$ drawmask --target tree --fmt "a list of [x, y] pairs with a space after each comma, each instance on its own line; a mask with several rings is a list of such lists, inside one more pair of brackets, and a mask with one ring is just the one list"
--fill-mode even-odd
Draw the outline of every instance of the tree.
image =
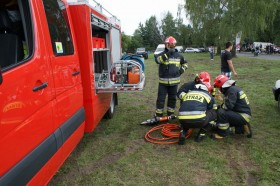
[[134, 35], [135, 36], [140, 36], [142, 45], [148, 49], [148, 50], [152, 50], [160, 43], [162, 43], [162, 38], [159, 30], [159, 26], [155, 16], [151, 16], [145, 23], [145, 25], [144, 26], [141, 22], [139, 25], [137, 31]]
[[[263, 31], [267, 26], [273, 22], [277, 9], [279, 3], [278, 0], [269, 0], [271, 1], [263, 0], [220, 0], [186, 0], [185, 8], [192, 21], [193, 27], [196, 32], [200, 31], [203, 35], [200, 37], [206, 38], [206, 31], [211, 33], [212, 37], [217, 41], [216, 44], [220, 45], [228, 41], [233, 41], [237, 33], [241, 31], [243, 36], [248, 37], [255, 37], [259, 30]], [[215, 32], [220, 34], [213, 34], [214, 30]]]
[[138, 28], [136, 31], [135, 29], [134, 35], [131, 39], [131, 41], [129, 47], [129, 51], [130, 53], [134, 53], [135, 52], [137, 48], [142, 47], [143, 47], [143, 43], [140, 31], [139, 30]]
[[131, 37], [127, 35], [126, 36], [124, 32], [122, 32], [122, 49], [123, 51], [127, 51], [129, 48], [131, 41]]
[[177, 28], [175, 26], [175, 21], [171, 13], [168, 11], [166, 15], [163, 19], [162, 22], [162, 27], [161, 25], [163, 37], [165, 38], [169, 36], [173, 36], [176, 37], [177, 33]]
[[266, 29], [263, 31], [259, 30], [259, 31], [256, 38], [257, 41], [268, 42], [274, 43], [276, 44], [280, 44], [280, 7], [278, 4], [278, 7], [274, 21], [268, 25]]

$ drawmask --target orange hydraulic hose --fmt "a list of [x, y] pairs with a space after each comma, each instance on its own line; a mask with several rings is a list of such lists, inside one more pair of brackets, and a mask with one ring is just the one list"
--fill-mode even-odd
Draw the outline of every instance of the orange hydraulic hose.
[[[174, 140], [174, 139], [179, 138], [180, 132], [181, 129], [179, 125], [175, 124], [165, 123], [167, 124], [162, 124], [155, 127], [154, 127], [147, 132], [145, 136], [145, 140], [151, 143], [156, 144], [173, 144], [178, 143], [178, 140]], [[164, 136], [160, 138], [158, 137], [154, 137], [150, 134], [157, 130], [161, 130], [161, 135]], [[186, 134], [186, 138], [189, 138], [192, 132], [192, 131], [190, 128]]]

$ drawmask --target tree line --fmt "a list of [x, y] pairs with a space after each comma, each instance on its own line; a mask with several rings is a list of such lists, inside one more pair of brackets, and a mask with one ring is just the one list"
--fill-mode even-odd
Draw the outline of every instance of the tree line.
[[[158, 44], [163, 43], [165, 38], [170, 35], [175, 37], [177, 40], [177, 45], [181, 45], [185, 47], [206, 47], [212, 45], [217, 46], [219, 52], [219, 48], [223, 48], [225, 42], [230, 41], [234, 42], [237, 33], [241, 33], [242, 44], [248, 44], [254, 41], [269, 42], [276, 44], [280, 44], [280, 0], [196, 0], [185, 0], [185, 5], [178, 5], [178, 9], [176, 17], [175, 17], [168, 11], [161, 20], [157, 20], [155, 15], [152, 16], [143, 23], [139, 23], [139, 25], [132, 36], [126, 35], [123, 31], [122, 36], [122, 45], [123, 51], [134, 53], [136, 48], [143, 47], [153, 52]], [[182, 15], [189, 19], [189, 25], [184, 25]]]

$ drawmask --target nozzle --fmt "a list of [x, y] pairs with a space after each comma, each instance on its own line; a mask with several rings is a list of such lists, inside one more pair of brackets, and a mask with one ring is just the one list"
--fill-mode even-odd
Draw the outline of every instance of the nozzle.
[[158, 120], [156, 116], [155, 118], [149, 119], [141, 123], [141, 125], [150, 125], [158, 123]]
[[168, 120], [175, 119], [178, 117], [174, 115], [170, 115], [172, 116], [168, 116]]
[[141, 123], [141, 125], [152, 125], [157, 124], [159, 123], [168, 121], [172, 119], [175, 119], [176, 117], [175, 115], [171, 115], [171, 116], [155, 117], [151, 119], [149, 119]]

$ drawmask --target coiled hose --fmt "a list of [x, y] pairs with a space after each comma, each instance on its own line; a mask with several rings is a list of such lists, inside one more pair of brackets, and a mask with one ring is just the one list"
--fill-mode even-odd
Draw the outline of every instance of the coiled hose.
[[[181, 129], [179, 125], [175, 124], [165, 123], [167, 124], [162, 124], [154, 127], [147, 132], [145, 136], [145, 140], [151, 143], [156, 144], [173, 144], [178, 143], [178, 139], [180, 134], [180, 131]], [[162, 137], [154, 137], [150, 134], [158, 130], [161, 130], [161, 133]], [[190, 128], [186, 134], [186, 138], [189, 138], [192, 132], [192, 131]]]

